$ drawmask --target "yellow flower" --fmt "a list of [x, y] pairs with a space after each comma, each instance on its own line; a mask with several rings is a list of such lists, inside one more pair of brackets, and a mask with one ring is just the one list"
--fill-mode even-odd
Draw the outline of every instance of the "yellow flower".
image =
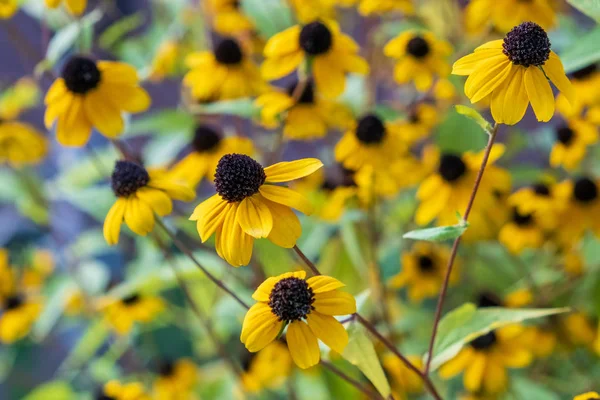
[[21, 339], [28, 334], [33, 324], [41, 312], [42, 308], [41, 302], [33, 299], [30, 299], [24, 294], [15, 293], [7, 297], [2, 300], [2, 313], [0, 316], [0, 343], [9, 344]]
[[450, 80], [446, 79], [438, 79], [434, 85], [433, 92], [434, 96], [440, 103], [445, 104], [456, 97], [456, 88]]
[[294, 10], [298, 21], [302, 23], [308, 23], [320, 19], [333, 19], [335, 16], [335, 11], [334, 7], [337, 0], [290, 0], [290, 3]]
[[243, 13], [240, 9], [240, 0], [208, 0], [208, 3], [213, 15], [213, 26], [216, 32], [225, 35], [230, 35], [245, 32], [253, 29], [253, 24]]
[[444, 379], [449, 379], [465, 371], [463, 381], [465, 388], [471, 392], [483, 392], [493, 394], [501, 392], [508, 386], [508, 379], [507, 368], [522, 368], [528, 366], [533, 358], [528, 341], [524, 337], [525, 327], [518, 325], [512, 325], [497, 329], [476, 338], [463, 348], [454, 358], [442, 365], [439, 371], [440, 376]]
[[280, 120], [284, 122], [283, 136], [293, 140], [309, 140], [324, 137], [330, 128], [338, 128], [347, 127], [352, 118], [350, 111], [341, 105], [328, 100], [315, 93], [313, 82], [309, 81], [304, 89], [297, 102], [294, 101], [293, 95], [297, 87], [298, 83], [293, 84], [288, 88], [287, 93], [275, 90], [258, 97], [255, 102], [261, 109], [261, 123], [267, 127], [273, 128], [279, 125]]
[[592, 347], [596, 338], [596, 329], [591, 319], [583, 313], [579, 312], [573, 312], [560, 319], [560, 325], [562, 336], [569, 345], [577, 346]]
[[383, 15], [392, 12], [401, 12], [407, 15], [414, 15], [414, 7], [411, 0], [338, 0], [338, 4], [345, 6], [350, 6], [358, 3], [358, 10], [361, 15], [374, 15], [372, 14]]
[[522, 288], [523, 289], [518, 289], [511, 292], [506, 295], [504, 299], [505, 306], [511, 308], [519, 308], [524, 307], [531, 304], [534, 299], [533, 294], [530, 289]]
[[14, 85], [3, 92], [0, 98], [0, 120], [14, 120], [26, 109], [36, 106], [38, 102], [40, 91], [35, 81], [30, 78], [20, 78]]
[[348, 36], [340, 32], [338, 24], [315, 21], [302, 26], [297, 25], [275, 35], [269, 39], [265, 46], [264, 51], [265, 60], [260, 68], [265, 79], [274, 80], [281, 78], [291, 73], [307, 60], [311, 60], [311, 69], [317, 91], [328, 97], [336, 97], [344, 91], [346, 73], [350, 72], [362, 74], [367, 74], [369, 70], [367, 62], [357, 54], [359, 49], [357, 44]]
[[494, 120], [498, 123], [513, 125], [522, 119], [530, 102], [538, 121], [548, 122], [554, 114], [554, 97], [548, 78], [566, 97], [571, 104], [574, 96], [573, 88], [565, 74], [562, 63], [559, 58], [550, 48], [550, 42], [546, 33], [538, 24], [526, 22], [513, 28], [503, 39], [489, 42], [477, 48], [473, 53], [458, 60], [453, 67], [452, 74], [469, 76], [465, 84], [465, 93], [472, 103], [483, 101], [489, 103]]
[[418, 91], [425, 92], [432, 86], [435, 77], [444, 77], [449, 74], [450, 68], [446, 59], [452, 52], [451, 46], [445, 41], [437, 40], [433, 34], [429, 32], [419, 32], [410, 30], [402, 33], [395, 38], [388, 42], [384, 48], [384, 55], [398, 60], [395, 66], [394, 73], [394, 78], [397, 83], [403, 84], [413, 81]]
[[143, 323], [150, 323], [165, 307], [164, 302], [158, 297], [148, 296], [135, 293], [129, 296], [107, 304], [103, 306], [104, 316], [107, 323], [120, 335], [125, 335], [129, 333], [136, 322]]
[[533, 0], [525, 2], [517, 0], [471, 0], [465, 10], [464, 20], [466, 25], [467, 32], [474, 34], [482, 32], [487, 27], [492, 26], [502, 32], [507, 32], [513, 27], [527, 21], [531, 21], [546, 29], [552, 28], [556, 22], [556, 17], [555, 12], [549, 0]]
[[183, 358], [173, 362], [169, 361], [162, 363], [159, 367], [159, 375], [153, 385], [154, 400], [166, 400], [187, 399], [191, 393], [198, 380], [198, 368], [191, 360]]
[[161, 171], [156, 170], [148, 172], [145, 168], [133, 162], [127, 161], [117, 161], [111, 177], [111, 183], [113, 191], [118, 198], [108, 212], [104, 224], [104, 238], [110, 246], [118, 243], [121, 225], [124, 221], [132, 231], [139, 235], [144, 236], [154, 229], [155, 215], [164, 216], [170, 214], [172, 210], [172, 199], [190, 201], [196, 196], [192, 189]]
[[242, 382], [245, 390], [251, 393], [256, 393], [260, 391], [264, 388], [270, 389], [274, 389], [282, 385], [286, 378], [290, 375], [292, 367], [292, 360], [286, 345], [278, 341], [274, 341], [261, 350], [256, 353], [249, 353], [249, 358], [247, 362], [244, 362], [244, 371], [242, 375]]
[[38, 164], [46, 157], [48, 150], [48, 142], [47, 138], [34, 128], [27, 124], [15, 121], [4, 121], [0, 120], [0, 163], [6, 163], [12, 167], [17, 168], [30, 164]]
[[266, 89], [266, 85], [260, 76], [260, 72], [254, 63], [244, 53], [238, 42], [234, 39], [229, 38], [221, 41], [212, 52], [197, 52], [189, 55], [186, 59], [186, 63], [190, 70], [184, 77], [184, 84], [190, 88], [192, 96], [199, 101], [204, 102], [234, 99], [259, 95]]
[[102, 393], [103, 396], [107, 398], [117, 400], [151, 400], [151, 397], [147, 393], [141, 383], [135, 382], [123, 384], [116, 380], [112, 380], [105, 384]]
[[67, 295], [65, 305], [65, 314], [69, 316], [75, 316], [81, 314], [84, 310], [86, 305], [84, 295], [80, 290], [77, 289], [72, 291]]
[[508, 205], [515, 207], [520, 214], [525, 215], [532, 214], [536, 215], [536, 219], [545, 229], [553, 229], [558, 223], [557, 219], [559, 207], [559, 201], [556, 195], [556, 185], [552, 182], [541, 181], [530, 186], [519, 189], [508, 198]]
[[574, 397], [573, 400], [596, 400], [600, 399], [600, 394], [599, 394], [596, 392], [587, 392], [582, 394], [581, 394]]
[[600, 219], [596, 217], [600, 214], [600, 180], [582, 176], [574, 181], [570, 180], [565, 181], [558, 184], [556, 190], [558, 200], [561, 204], [559, 213], [558, 220], [563, 222], [556, 233], [559, 243], [565, 246], [575, 243], [579, 240], [588, 229], [593, 231], [596, 236], [600, 236]]
[[571, 74], [573, 90], [575, 95], [573, 101], [568, 101], [562, 93], [557, 96], [556, 103], [557, 109], [566, 117], [570, 118], [579, 116], [585, 107], [592, 107], [600, 102], [600, 72], [596, 64], [592, 64], [576, 71]]
[[[467, 152], [461, 156], [453, 153], [441, 153], [436, 148], [429, 146], [423, 151], [423, 162], [432, 173], [420, 185], [416, 195], [420, 203], [416, 212], [415, 220], [418, 225], [425, 225], [437, 218], [438, 225], [451, 225], [456, 223], [456, 212], [462, 213], [466, 208], [483, 155], [483, 151], [478, 153]], [[504, 153], [504, 145], [496, 144], [492, 148], [486, 169], [478, 191], [477, 198], [473, 211], [469, 219], [471, 226], [469, 230], [483, 229], [483, 225], [491, 223], [486, 214], [490, 208], [492, 214], [498, 214], [498, 210], [494, 207], [498, 202], [496, 194], [510, 191], [511, 179], [507, 171], [493, 165]]]
[[499, 235], [499, 240], [512, 254], [518, 254], [527, 248], [537, 248], [541, 247], [544, 241], [544, 232], [539, 223], [535, 214], [529, 213], [523, 214], [513, 207], [511, 219], [501, 228]]
[[572, 119], [562, 126], [555, 129], [556, 141], [550, 154], [550, 165], [553, 167], [563, 166], [567, 171], [571, 171], [577, 168], [585, 156], [588, 148], [590, 146], [598, 141], [598, 131], [596, 127], [587, 121], [580, 119]]
[[174, 74], [177, 68], [180, 49], [178, 42], [171, 40], [165, 40], [159, 47], [152, 61], [150, 72], [150, 79], [154, 81], [159, 81], [170, 75]]
[[[408, 297], [411, 302], [416, 303], [420, 303], [423, 299], [433, 297], [438, 294], [444, 280], [447, 268], [450, 253], [447, 248], [427, 242], [418, 242], [414, 246], [411, 252], [406, 253], [401, 256], [401, 272], [391, 278], [389, 283], [391, 287], [396, 288], [408, 287]], [[456, 283], [459, 277], [460, 260], [456, 259], [454, 266], [450, 279], [451, 284]]]
[[46, 6], [50, 8], [57, 8], [62, 2], [69, 12], [74, 15], [78, 15], [82, 14], [85, 10], [87, 5], [87, 0], [45, 0]]
[[103, 61], [96, 62], [91, 59], [81, 56], [74, 56], [68, 60], [63, 69], [61, 76], [52, 84], [45, 98], [46, 109], [45, 116], [45, 125], [49, 130], [56, 120], [56, 132], [59, 143], [66, 146], [82, 146], [86, 144], [94, 127], [101, 133], [110, 138], [116, 138], [124, 131], [124, 125], [123, 112], [133, 113], [142, 112], [149, 107], [151, 100], [146, 91], [139, 86], [137, 73], [135, 69], [127, 64], [119, 62]]
[[[386, 371], [391, 376], [392, 385], [397, 395], [397, 398], [404, 399], [406, 394], [420, 393], [423, 389], [423, 380], [415, 372], [407, 368], [405, 364], [396, 356], [391, 354], [386, 354], [383, 358], [383, 365]], [[418, 356], [411, 355], [406, 357], [413, 365], [420, 369], [423, 367], [422, 359]]]
[[197, 230], [203, 243], [216, 232], [216, 249], [219, 256], [236, 267], [248, 264], [252, 254], [254, 239], [266, 238], [278, 246], [292, 249], [301, 234], [301, 226], [298, 218], [292, 210], [294, 208], [305, 214], [311, 214], [312, 208], [309, 201], [294, 190], [273, 184], [298, 179], [309, 175], [324, 165], [317, 159], [305, 159], [289, 162], [281, 162], [265, 168], [249, 156], [238, 154], [228, 154], [221, 158], [216, 169], [215, 182], [217, 193], [197, 206], [189, 220], [197, 221]]
[[4, 0], [0, 2], [0, 19], [8, 19], [12, 17], [17, 11], [19, 7], [19, 1], [17, 0]]
[[420, 103], [409, 113], [407, 120], [399, 123], [398, 126], [402, 140], [411, 145], [417, 141], [426, 137], [429, 135], [432, 129], [438, 123], [438, 111], [432, 104]]
[[237, 136], [224, 137], [216, 127], [204, 124], [196, 127], [191, 145], [191, 152], [171, 168], [169, 172], [170, 177], [184, 181], [191, 187], [197, 186], [203, 178], [213, 181], [218, 162], [224, 154], [236, 153], [252, 156], [254, 152], [254, 147], [251, 139]]
[[306, 279], [305, 271], [299, 271], [268, 278], [257, 289], [252, 296], [258, 303], [252, 306], [246, 315], [242, 326], [241, 341], [251, 353], [259, 351], [275, 340], [287, 324], [287, 343], [293, 360], [300, 368], [305, 369], [315, 365], [320, 361], [319, 339], [334, 351], [341, 354], [348, 343], [348, 335], [343, 326], [332, 316], [352, 314], [356, 312], [356, 303], [354, 297], [347, 293], [337, 290], [346, 285], [331, 277], [325, 276], [316, 276]]
[[357, 121], [354, 127], [348, 130], [336, 145], [335, 150], [335, 157], [336, 161], [341, 163], [346, 168], [353, 170], [358, 170], [366, 166], [372, 166], [377, 170], [381, 170], [389, 168], [390, 164], [398, 160], [408, 152], [407, 146], [402, 139], [399, 125], [382, 121], [379, 117], [373, 114], [367, 114]]

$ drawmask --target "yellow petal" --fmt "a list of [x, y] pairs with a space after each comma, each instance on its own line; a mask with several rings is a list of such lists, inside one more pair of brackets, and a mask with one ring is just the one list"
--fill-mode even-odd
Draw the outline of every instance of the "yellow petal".
[[299, 37], [301, 29], [300, 25], [296, 25], [276, 34], [269, 39], [265, 45], [263, 53], [266, 58], [273, 57], [278, 57], [295, 52], [300, 51], [299, 42]]
[[137, 190], [136, 195], [139, 199], [147, 204], [151, 207], [154, 212], [161, 216], [164, 216], [170, 214], [172, 210], [172, 202], [168, 195], [160, 190], [154, 189], [148, 187], [144, 187]]
[[97, 66], [102, 74], [102, 83], [109, 83], [124, 84], [137, 85], [138, 81], [138, 77], [136, 69], [132, 66], [126, 63], [110, 61], [98, 61]]
[[65, 146], [74, 146], [79, 147], [85, 145], [89, 139], [92, 127], [86, 116], [83, 104], [84, 104], [83, 97], [78, 95], [76, 96], [71, 96], [70, 104], [63, 114], [58, 117], [58, 121], [56, 127], [56, 133], [58, 142]]
[[272, 242], [277, 245], [286, 248], [292, 248], [300, 237], [302, 232], [300, 221], [293, 211], [288, 207], [266, 200], [266, 203], [271, 213], [273, 220], [273, 226], [268, 238]]
[[92, 90], [85, 96], [84, 107], [86, 115], [90, 122], [104, 135], [111, 138], [117, 137], [124, 129], [124, 122], [120, 111], [112, 104], [108, 98], [103, 98], [101, 90]]
[[265, 238], [270, 234], [273, 224], [273, 220], [268, 207], [265, 203], [261, 201], [261, 196], [257, 195], [254, 195], [243, 200], [240, 204], [238, 208], [236, 217], [237, 221], [245, 233], [256, 238]]
[[503, 123], [509, 125], [514, 125], [522, 119], [527, 109], [529, 100], [524, 82], [524, 78], [525, 68], [517, 66], [512, 68], [512, 72], [507, 79], [507, 85], [500, 90], [494, 91], [491, 103], [491, 109], [494, 120], [498, 123]]
[[485, 354], [479, 352], [474, 355], [471, 363], [467, 367], [464, 377], [464, 384], [466, 389], [472, 392], [476, 392], [480, 390], [482, 383], [483, 376], [486, 368], [486, 363], [487, 359]]
[[107, 83], [101, 85], [100, 90], [117, 109], [131, 113], [136, 113], [144, 111], [148, 109], [151, 103], [151, 99], [148, 93], [143, 88], [134, 85], [116, 84]]
[[244, 232], [238, 222], [236, 216], [239, 205], [238, 203], [230, 203], [232, 204], [227, 211], [220, 233], [220, 245], [223, 257], [233, 266], [237, 267], [247, 265], [250, 261], [252, 255], [253, 245], [253, 238]]
[[262, 62], [260, 71], [263, 78], [267, 80], [273, 80], [281, 78], [291, 73], [301, 64], [304, 59], [304, 54], [300, 51], [288, 54], [281, 57], [273, 58], [268, 58]]
[[465, 84], [465, 94], [468, 96], [472, 103], [476, 103], [488, 95], [501, 84], [503, 84], [511, 69], [512, 64], [504, 54], [492, 57], [485, 61], [481, 62], [467, 80]]
[[561, 60], [554, 52], [551, 52], [549, 58], [544, 65], [543, 68], [548, 77], [561, 93], [563, 93], [571, 105], [575, 105], [575, 91], [570, 81], [566, 76]]
[[348, 293], [337, 290], [314, 294], [315, 300], [313, 304], [317, 312], [328, 315], [344, 315], [356, 313], [356, 302], [354, 297]]
[[240, 340], [250, 352], [256, 352], [262, 349], [274, 340], [282, 329], [283, 322], [279, 321], [268, 305], [264, 303], [257, 303], [249, 309], [244, 319]]
[[154, 215], [150, 207], [146, 204], [142, 202], [136, 197], [133, 196], [127, 199], [127, 204], [124, 215], [125, 221], [130, 229], [138, 235], [144, 236], [151, 232], [154, 226]]
[[256, 290], [251, 297], [257, 301], [264, 302], [268, 302], [271, 292], [275, 285], [280, 279], [277, 277], [268, 277]]
[[109, 245], [114, 245], [118, 243], [120, 231], [120, 227], [123, 221], [126, 206], [127, 202], [126, 199], [119, 197], [110, 209], [105, 219], [103, 229], [103, 234], [106, 241]]
[[266, 184], [268, 185], [262, 185], [259, 190], [260, 194], [270, 201], [296, 209], [309, 216], [312, 212], [312, 206], [309, 200], [299, 193], [289, 188]]
[[328, 276], [322, 275], [318, 275], [320, 276], [315, 276], [308, 279], [307, 282], [310, 287], [313, 291], [313, 293], [320, 293], [334, 290], [345, 286], [346, 285], [334, 278]]
[[197, 219], [197, 229], [202, 242], [205, 242], [222, 224], [229, 208], [232, 206], [221, 198], [219, 194], [216, 194], [196, 207], [193, 214], [190, 218], [190, 220]]
[[335, 60], [326, 56], [317, 56], [314, 61], [312, 66], [316, 89], [326, 97], [335, 98], [342, 94], [345, 88], [345, 72]]
[[524, 81], [527, 93], [528, 96], [538, 121], [545, 122], [549, 121], [552, 117], [554, 113], [555, 102], [551, 87], [547, 79], [542, 71], [537, 67], [531, 66], [526, 69], [524, 76]]
[[469, 347], [465, 347], [453, 358], [440, 367], [439, 372], [440, 377], [444, 379], [449, 379], [459, 374], [464, 370], [471, 364], [472, 358], [474, 354], [473, 350]]
[[74, 15], [81, 15], [85, 10], [87, 4], [87, 0], [66, 0], [65, 4], [69, 12]]
[[280, 162], [265, 168], [266, 182], [271, 183], [285, 182], [301, 178], [311, 174], [323, 166], [323, 163], [319, 160], [315, 158], [307, 158], [289, 162]]
[[348, 343], [348, 335], [342, 324], [333, 317], [328, 315], [324, 315], [314, 311], [307, 315], [307, 321], [310, 328], [317, 337], [319, 339], [333, 350], [341, 354]]
[[303, 369], [306, 369], [319, 363], [320, 355], [318, 341], [316, 337], [308, 326], [303, 321], [295, 321], [289, 325], [286, 336], [291, 356], [297, 366]]

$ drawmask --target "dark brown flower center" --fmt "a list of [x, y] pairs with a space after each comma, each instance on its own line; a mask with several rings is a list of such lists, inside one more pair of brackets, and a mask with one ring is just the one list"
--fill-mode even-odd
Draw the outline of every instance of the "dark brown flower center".
[[430, 273], [435, 271], [435, 264], [432, 258], [428, 256], [424, 255], [422, 255], [418, 257], [418, 267], [421, 272], [426, 273]]
[[541, 196], [546, 196], [544, 197], [550, 196], [550, 188], [545, 184], [541, 183], [537, 183], [532, 186], [532, 188], [535, 194]]
[[69, 91], [78, 94], [84, 94], [97, 87], [101, 79], [101, 73], [94, 61], [86, 57], [78, 56], [74, 56], [67, 61], [62, 71], [62, 77]]
[[491, 348], [497, 341], [497, 337], [495, 331], [491, 331], [485, 335], [479, 336], [468, 344], [476, 350], [485, 350]]
[[300, 33], [299, 40], [300, 47], [309, 55], [319, 55], [327, 52], [331, 47], [333, 43], [333, 35], [327, 26], [320, 22], [316, 21], [303, 26], [303, 27]]
[[247, 155], [237, 154], [227, 154], [222, 157], [217, 166], [214, 180], [217, 192], [225, 200], [229, 202], [238, 202], [258, 192], [259, 188], [266, 181], [266, 175], [262, 166], [256, 161]]
[[368, 145], [375, 144], [379, 144], [384, 140], [386, 133], [386, 129], [384, 124], [382, 120], [378, 117], [372, 114], [370, 114], [363, 117], [358, 123], [356, 130], [356, 136], [361, 143]]
[[173, 375], [175, 368], [175, 364], [171, 361], [165, 360], [167, 361], [164, 361], [159, 364], [158, 371], [159, 375], [160, 375], [164, 377], [169, 377]]
[[150, 179], [149, 175], [145, 168], [131, 161], [117, 161], [111, 177], [111, 185], [115, 195], [121, 197], [127, 197], [136, 193], [137, 190], [147, 185]]
[[477, 303], [478, 307], [482, 308], [493, 307], [502, 307], [503, 305], [501, 300], [498, 296], [491, 292], [483, 292], [479, 294]]
[[216, 48], [214, 52], [215, 57], [217, 61], [221, 64], [228, 65], [235, 65], [240, 64], [243, 58], [243, 54], [241, 49], [237, 41], [233, 39], [223, 39]]
[[505, 37], [503, 44], [503, 52], [513, 64], [527, 67], [532, 66], [541, 66], [548, 60], [551, 50], [551, 44], [547, 34], [540, 26], [532, 22], [525, 22], [513, 28]]
[[532, 223], [533, 219], [532, 215], [531, 213], [527, 214], [523, 214], [518, 211], [517, 208], [513, 208], [512, 219], [512, 220], [516, 225], [521, 226], [526, 226]]
[[199, 125], [195, 130], [194, 136], [193, 140], [192, 145], [195, 151], [201, 153], [205, 152], [209, 152], [217, 147], [221, 140], [221, 136], [216, 129], [210, 126], [206, 125]]
[[270, 294], [269, 301], [269, 305], [273, 313], [278, 317], [280, 321], [290, 322], [300, 320], [306, 317], [314, 308], [312, 305], [314, 301], [313, 291], [304, 279], [293, 277], [283, 279], [276, 283]]
[[562, 126], [557, 129], [555, 133], [556, 135], [556, 140], [561, 143], [565, 145], [569, 145], [572, 141], [574, 137], [574, 131], [570, 128], [567, 126]]
[[430, 52], [430, 46], [428, 42], [424, 38], [420, 36], [415, 36], [414, 38], [410, 39], [407, 45], [406, 49], [407, 53], [418, 59], [426, 57]]
[[5, 310], [13, 310], [18, 308], [22, 305], [24, 304], [25, 300], [24, 296], [17, 294], [15, 295], [10, 296], [5, 300], [4, 305]]
[[595, 182], [588, 178], [584, 177], [579, 179], [575, 183], [573, 195], [576, 200], [582, 203], [588, 203], [593, 201], [597, 199], [598, 195], [598, 188]]
[[572, 73], [572, 75], [573, 79], [578, 80], [583, 80], [591, 76], [598, 71], [598, 67], [596, 64], [592, 64], [587, 66]]
[[447, 153], [442, 155], [439, 166], [438, 171], [442, 178], [448, 182], [453, 182], [457, 180], [463, 176], [467, 170], [466, 165], [462, 159], [458, 156], [454, 154]]
[[135, 294], [130, 295], [122, 299], [122, 303], [129, 306], [137, 303], [141, 300], [141, 296], [139, 294], [135, 293]]

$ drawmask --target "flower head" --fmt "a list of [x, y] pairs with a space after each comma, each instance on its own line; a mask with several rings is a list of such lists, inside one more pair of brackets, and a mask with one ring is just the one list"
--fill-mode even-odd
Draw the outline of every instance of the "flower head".
[[153, 393], [156, 399], [173, 399], [179, 397], [189, 396], [198, 380], [198, 368], [194, 362], [188, 359], [183, 358], [173, 361], [166, 360], [160, 363], [158, 370], [158, 376], [153, 385]]
[[292, 369], [292, 361], [289, 350], [285, 344], [280, 341], [275, 340], [256, 353], [247, 353], [247, 357], [243, 362], [243, 366], [244, 372], [242, 376], [242, 382], [245, 390], [251, 393], [255, 393], [265, 388], [276, 388], [280, 386], [290, 374]]
[[313, 211], [310, 203], [303, 196], [291, 189], [273, 184], [301, 178], [310, 174], [322, 167], [322, 163], [316, 159], [306, 159], [290, 162], [283, 162], [264, 168], [251, 157], [241, 154], [228, 154], [221, 157], [216, 169], [215, 178], [216, 194], [197, 206], [189, 220], [197, 221], [197, 229], [203, 243], [216, 231], [216, 249], [218, 254], [234, 266], [247, 265], [251, 257], [254, 239], [265, 238], [282, 247], [290, 248], [294, 246], [301, 233], [301, 227], [298, 218], [290, 208], [294, 208], [308, 215]]
[[600, 394], [599, 394], [596, 392], [585, 392], [587, 393], [580, 394], [574, 397], [573, 400], [596, 400], [600, 399]]
[[554, 9], [555, 4], [547, 0], [530, 0], [526, 1], [514, 0], [471, 0], [465, 10], [465, 23], [467, 32], [473, 34], [481, 33], [487, 27], [492, 26], [503, 33], [509, 31], [513, 27], [527, 21], [531, 21], [539, 25], [545, 29], [552, 28], [556, 22], [556, 12]]
[[253, 30], [253, 24], [249, 18], [245, 15], [241, 9], [241, 2], [238, 0], [208, 0], [208, 3], [212, 12], [214, 20], [213, 21], [215, 31], [224, 35], [231, 35], [248, 31]]
[[105, 384], [103, 388], [100, 392], [97, 397], [98, 400], [151, 400], [150, 396], [146, 391], [141, 383], [137, 382], [133, 382], [124, 384], [116, 380], [111, 380]]
[[475, 52], [460, 59], [454, 64], [452, 74], [469, 76], [465, 85], [465, 93], [472, 103], [483, 101], [489, 102], [494, 120], [498, 123], [513, 125], [522, 119], [530, 102], [538, 121], [548, 122], [554, 114], [554, 97], [548, 79], [572, 102], [574, 95], [573, 89], [565, 74], [562, 64], [558, 56], [550, 49], [551, 45], [546, 33], [537, 23], [525, 22], [513, 28], [503, 39], [489, 42], [477, 48]]
[[151, 296], [138, 293], [134, 293], [115, 301], [105, 300], [108, 302], [102, 306], [106, 322], [120, 335], [125, 335], [129, 333], [136, 322], [143, 323], [149, 323], [164, 309], [165, 305], [163, 301], [158, 297]]
[[149, 95], [139, 85], [137, 73], [135, 69], [127, 64], [119, 62], [98, 61], [82, 56], [73, 56], [65, 64], [60, 78], [53, 83], [45, 97], [46, 110], [45, 115], [45, 125], [49, 129], [56, 123], [57, 140], [64, 146], [82, 146], [86, 144], [90, 137], [93, 127], [108, 138], [115, 138], [123, 132], [124, 128], [123, 112], [135, 113], [145, 111], [149, 106], [151, 101]]
[[6, 0], [1, 2], [0, 3], [0, 19], [8, 19], [12, 17], [18, 10], [19, 6], [19, 1], [17, 0]]
[[348, 342], [348, 336], [343, 326], [332, 316], [356, 313], [356, 302], [352, 295], [338, 290], [345, 285], [332, 277], [318, 276], [307, 279], [304, 270], [269, 278], [260, 285], [252, 296], [258, 303], [251, 307], [245, 317], [242, 329], [241, 340], [250, 352], [259, 351], [275, 340], [287, 324], [287, 342], [293, 361], [301, 368], [305, 369], [318, 364], [320, 357], [318, 338], [337, 353], [342, 353]]
[[501, 229], [499, 233], [499, 241], [506, 246], [511, 253], [516, 254], [520, 253], [527, 248], [540, 248], [544, 241], [544, 231], [541, 225], [537, 220], [537, 216], [533, 213], [523, 213], [517, 208], [513, 206], [511, 218]]
[[142, 166], [134, 162], [128, 161], [117, 161], [111, 177], [111, 187], [117, 199], [107, 214], [104, 224], [104, 238], [110, 246], [118, 243], [121, 225], [124, 221], [132, 231], [139, 235], [145, 236], [154, 229], [155, 215], [164, 216], [170, 214], [172, 210], [172, 199], [191, 201], [195, 195], [194, 191], [188, 186], [160, 170], [148, 171]]
[[556, 141], [550, 154], [550, 164], [554, 167], [563, 166], [566, 170], [571, 171], [577, 168], [585, 156], [589, 147], [598, 141], [598, 130], [593, 124], [581, 119], [572, 119], [565, 124], [557, 127], [555, 131], [555, 135]]
[[566, 221], [556, 232], [557, 238], [560, 244], [568, 248], [577, 242], [587, 230], [591, 230], [596, 236], [600, 236], [600, 220], [594, 216], [600, 212], [600, 180], [589, 176], [581, 176], [572, 180], [568, 180], [557, 184], [555, 190], [558, 207], [558, 221]]

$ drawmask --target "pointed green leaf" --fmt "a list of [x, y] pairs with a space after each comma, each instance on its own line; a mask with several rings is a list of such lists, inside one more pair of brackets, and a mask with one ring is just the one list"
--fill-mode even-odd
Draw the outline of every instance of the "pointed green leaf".
[[567, 0], [567, 2], [580, 11], [600, 24], [600, 2], [596, 0]]
[[492, 127], [490, 123], [478, 112], [474, 109], [463, 105], [456, 105], [455, 108], [458, 113], [467, 117], [474, 121], [487, 133], [491, 132]]
[[468, 223], [460, 223], [455, 225], [423, 229], [411, 231], [404, 234], [402, 238], [408, 239], [430, 241], [443, 241], [448, 240], [455, 239], [463, 234], [466, 230], [468, 226]]

